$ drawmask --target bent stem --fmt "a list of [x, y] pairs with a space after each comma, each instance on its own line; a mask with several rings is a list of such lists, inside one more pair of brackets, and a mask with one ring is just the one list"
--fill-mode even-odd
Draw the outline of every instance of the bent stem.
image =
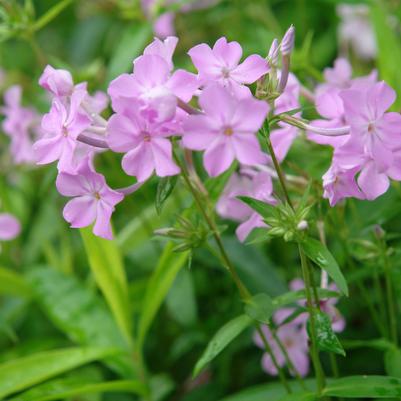
[[[200, 194], [192, 184], [187, 168], [176, 154], [174, 154], [174, 159], [181, 169], [181, 173], [186, 185], [193, 197], [196, 205], [212, 233], [214, 239], [217, 245], [220, 255], [219, 259], [229, 272], [239, 292], [241, 298], [244, 302], [248, 302], [252, 295], [240, 278], [226, 251], [216, 224], [213, 218], [209, 215], [207, 210], [210, 210], [209, 199], [207, 195], [203, 200]], [[275, 356], [259, 323], [255, 322], [255, 327], [262, 340], [266, 351], [270, 356], [279, 376], [281, 382], [288, 393], [292, 392], [291, 388], [288, 383], [282, 368], [279, 365]], [[204, 199], [207, 205], [203, 202]]]

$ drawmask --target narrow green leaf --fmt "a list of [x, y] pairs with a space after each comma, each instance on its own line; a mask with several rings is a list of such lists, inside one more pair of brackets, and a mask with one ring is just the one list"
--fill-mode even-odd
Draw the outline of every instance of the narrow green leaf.
[[108, 82], [115, 78], [119, 75], [126, 72], [132, 72], [132, 65], [133, 61], [142, 51], [151, 34], [151, 24], [146, 21], [142, 23], [135, 22], [137, 23], [128, 26], [122, 34], [120, 39], [116, 46], [114, 53], [109, 64], [106, 82]]
[[238, 196], [237, 198], [246, 204], [258, 213], [263, 217], [265, 217], [265, 218], [274, 216], [276, 213], [276, 209], [271, 205], [259, 200], [246, 196]]
[[345, 279], [336, 261], [328, 249], [319, 241], [313, 238], [307, 237], [301, 244], [302, 249], [308, 257], [310, 259], [321, 268], [326, 271], [336, 284], [342, 293], [348, 296], [348, 287]]
[[74, 379], [59, 379], [50, 381], [35, 387], [9, 400], [10, 401], [50, 401], [76, 397], [87, 394], [101, 394], [109, 392], [123, 392], [143, 395], [145, 391], [143, 384], [137, 381], [113, 381], [97, 383], [84, 383], [81, 381]]
[[132, 343], [131, 330], [131, 323], [128, 290], [127, 282], [122, 257], [114, 240], [111, 241], [95, 236], [89, 228], [80, 229], [90, 267], [95, 278], [96, 282], [103, 294], [113, 314], [120, 329], [128, 343]]
[[318, 399], [316, 394], [315, 393], [307, 392], [302, 392], [298, 393], [292, 393], [285, 396], [279, 399], [279, 401], [314, 401]]
[[0, 294], [11, 295], [15, 295], [20, 296], [26, 298], [30, 298], [31, 294], [31, 290], [21, 275], [9, 269], [4, 268], [0, 267]]
[[[284, 306], [290, 304], [297, 302], [297, 301], [306, 299], [306, 292], [303, 288], [302, 290], [292, 291], [280, 295], [273, 299], [273, 303], [276, 309]], [[329, 289], [318, 288], [317, 291], [320, 299], [333, 298], [339, 297], [341, 295], [335, 291], [327, 290]]]
[[389, 349], [385, 354], [384, 359], [386, 371], [388, 375], [394, 377], [401, 378], [401, 350], [394, 347], [392, 348], [394, 349]]
[[32, 29], [33, 31], [37, 31], [43, 28], [44, 27], [60, 14], [63, 10], [71, 4], [75, 0], [62, 0], [58, 2], [43, 15], [33, 24]]
[[174, 244], [170, 242], [166, 245], [155, 270], [149, 281], [143, 304], [139, 321], [138, 332], [138, 341], [139, 347], [142, 347], [147, 333], [159, 308], [160, 307], [173, 283], [176, 276], [185, 263], [189, 255], [189, 252], [183, 252], [177, 253], [173, 251]]
[[106, 348], [68, 348], [38, 353], [4, 363], [0, 365], [0, 398], [34, 385], [55, 376], [96, 360], [102, 359], [116, 353], [116, 349]]
[[203, 353], [201, 357], [196, 364], [193, 375], [197, 376], [205, 366], [217, 356], [229, 344], [241, 333], [248, 327], [252, 324], [252, 319], [246, 315], [241, 315], [230, 321], [220, 328], [210, 341], [206, 349]]
[[[345, 352], [340, 342], [332, 329], [332, 325], [331, 320], [328, 315], [322, 312], [318, 311], [315, 315], [315, 324], [317, 340], [317, 344], [319, 348], [324, 351], [331, 352], [344, 356], [345, 356]], [[312, 328], [308, 327], [308, 331]]]
[[114, 370], [121, 376], [129, 378], [134, 376], [132, 360], [126, 356], [129, 352], [129, 347], [110, 312], [103, 303], [101, 298], [85, 287], [75, 278], [62, 273], [51, 268], [42, 267], [33, 269], [27, 275], [27, 281], [31, 286], [33, 294], [44, 312], [54, 325], [65, 333], [69, 339], [82, 346], [109, 346], [121, 349], [124, 354], [114, 356], [106, 360], [107, 365]]
[[401, 379], [387, 376], [369, 376], [365, 375], [363, 376], [351, 376], [332, 380], [323, 391], [323, 395], [347, 398], [390, 398], [394, 397], [398, 399], [401, 397]]
[[345, 349], [369, 348], [376, 349], [383, 351], [394, 349], [394, 344], [383, 338], [378, 338], [380, 339], [368, 340], [343, 340], [342, 342]]
[[174, 189], [178, 179], [178, 176], [166, 176], [168, 177], [164, 177], [160, 178], [157, 189], [155, 204], [156, 209], [159, 216], [162, 210], [162, 209], [165, 202], [171, 194]]
[[266, 294], [262, 293], [254, 296], [245, 304], [245, 313], [250, 317], [255, 320], [259, 322], [268, 324], [273, 313], [275, 309], [272, 298]]

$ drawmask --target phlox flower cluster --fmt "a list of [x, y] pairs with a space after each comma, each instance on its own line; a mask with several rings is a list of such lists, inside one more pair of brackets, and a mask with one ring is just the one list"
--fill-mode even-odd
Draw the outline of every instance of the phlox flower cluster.
[[[303, 312], [297, 315], [295, 315], [296, 307], [286, 307], [277, 311], [273, 317], [273, 328], [264, 325], [262, 329], [268, 342], [277, 363], [279, 367], [287, 366], [291, 375], [296, 376], [297, 372], [302, 378], [308, 374], [310, 365], [309, 356], [308, 336], [306, 326], [308, 318], [307, 312]], [[320, 310], [331, 318], [333, 332], [342, 332], [345, 327], [345, 320], [338, 310], [335, 306], [338, 300], [337, 298], [330, 298], [320, 300]], [[266, 352], [262, 359], [262, 367], [268, 374], [276, 376], [278, 373], [277, 369], [270, 355]], [[290, 290], [295, 291], [300, 290], [304, 288], [304, 282], [300, 279], [295, 279], [290, 282]], [[259, 334], [255, 331], [254, 338], [255, 345], [265, 350], [264, 344]], [[329, 290], [336, 291], [337, 289], [334, 283], [329, 286]], [[298, 307], [305, 307], [305, 301], [299, 301]], [[287, 319], [292, 315], [296, 316], [293, 320]]]

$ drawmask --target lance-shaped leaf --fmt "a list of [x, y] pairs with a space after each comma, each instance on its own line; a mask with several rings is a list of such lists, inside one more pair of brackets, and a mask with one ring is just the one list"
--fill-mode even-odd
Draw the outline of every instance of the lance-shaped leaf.
[[204, 367], [218, 355], [229, 344], [241, 333], [248, 327], [252, 324], [252, 319], [246, 315], [241, 315], [230, 321], [220, 328], [210, 341], [206, 349], [197, 363], [194, 369], [194, 376], [198, 375]]
[[275, 207], [262, 201], [246, 196], [238, 196], [237, 198], [246, 204], [258, 213], [263, 217], [266, 218], [274, 216], [277, 214]]
[[155, 206], [158, 214], [160, 215], [162, 211], [163, 206], [165, 202], [171, 194], [175, 187], [178, 179], [178, 176], [166, 176], [168, 177], [164, 177], [160, 178], [157, 188], [157, 190], [155, 202]]
[[246, 302], [245, 307], [245, 313], [250, 317], [258, 322], [268, 324], [272, 316], [275, 309], [272, 298], [266, 294], [262, 293], [254, 296]]
[[348, 288], [347, 283], [336, 261], [328, 249], [319, 241], [313, 238], [307, 237], [302, 243], [301, 241], [301, 246], [306, 255], [310, 259], [316, 264], [328, 273], [328, 274], [336, 284], [342, 293], [348, 296]]

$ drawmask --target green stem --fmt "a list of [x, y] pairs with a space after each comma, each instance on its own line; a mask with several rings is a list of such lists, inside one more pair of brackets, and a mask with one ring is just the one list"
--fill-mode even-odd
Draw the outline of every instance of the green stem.
[[[227, 268], [239, 292], [241, 298], [245, 303], [251, 298], [251, 294], [240, 278], [226, 251], [216, 224], [213, 218], [210, 217], [198, 192], [193, 186], [187, 169], [178, 157], [174, 153], [174, 157], [178, 165], [180, 166], [183, 178], [194, 199], [196, 205], [211, 230], [220, 253], [220, 259], [225, 267]], [[274, 354], [269, 345], [265, 335], [259, 323], [255, 323], [255, 327], [261, 338], [266, 351], [270, 356], [275, 367], [278, 372], [280, 380], [288, 393], [292, 392], [291, 388], [288, 383], [282, 368], [280, 367]], [[207, 209], [210, 209], [210, 205], [207, 205]], [[209, 201], [208, 197], [204, 200]]]

